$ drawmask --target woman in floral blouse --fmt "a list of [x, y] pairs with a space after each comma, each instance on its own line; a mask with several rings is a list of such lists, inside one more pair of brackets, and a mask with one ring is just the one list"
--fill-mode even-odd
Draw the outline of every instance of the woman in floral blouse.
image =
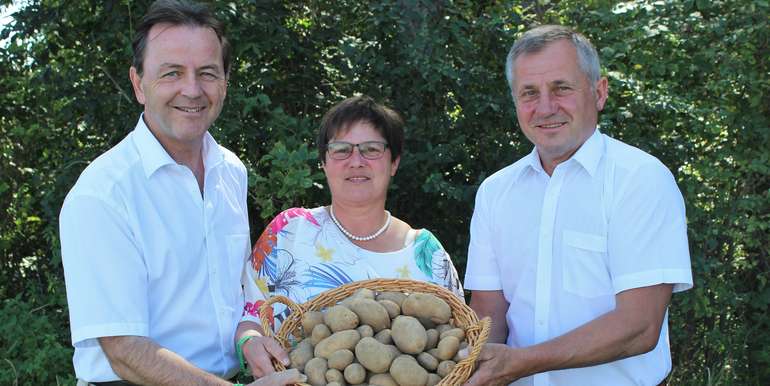
[[[242, 279], [246, 297], [246, 308], [237, 333], [245, 357], [254, 375], [261, 376], [273, 371], [269, 357], [287, 361], [287, 355], [275, 341], [261, 336], [258, 311], [260, 305], [270, 296], [283, 294], [297, 303], [304, 303], [324, 291], [355, 281], [377, 278], [406, 278], [431, 282], [445, 287], [462, 299], [463, 291], [450, 257], [433, 234], [426, 229], [414, 229], [408, 224], [390, 214], [385, 208], [388, 186], [398, 167], [403, 146], [403, 121], [396, 112], [364, 96], [347, 98], [324, 115], [317, 140], [320, 160], [331, 192], [331, 205], [311, 209], [295, 208], [284, 211], [274, 218], [256, 242]], [[275, 329], [287, 317], [290, 310], [276, 303], [272, 318]]]

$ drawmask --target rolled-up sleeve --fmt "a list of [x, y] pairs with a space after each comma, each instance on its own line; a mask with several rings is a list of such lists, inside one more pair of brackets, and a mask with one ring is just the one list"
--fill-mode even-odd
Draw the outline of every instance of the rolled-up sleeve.
[[666, 283], [674, 285], [674, 292], [687, 290], [693, 286], [686, 227], [685, 204], [671, 172], [660, 162], [652, 162], [635, 169], [615, 202], [617, 206], [612, 212], [609, 225], [608, 244], [609, 267], [616, 293], [629, 289]]
[[127, 335], [148, 336], [148, 278], [145, 264], [127, 220], [115, 207], [98, 198], [87, 195], [76, 195], [66, 199], [60, 214], [60, 231], [62, 258], [66, 283], [73, 345], [98, 337]]
[[500, 271], [494, 251], [492, 237], [493, 233], [490, 226], [492, 219], [488, 210], [488, 193], [483, 182], [476, 194], [474, 210], [471, 221], [470, 232], [470, 240], [466, 270], [464, 281], [464, 287], [469, 290], [502, 290], [502, 283], [500, 275]]

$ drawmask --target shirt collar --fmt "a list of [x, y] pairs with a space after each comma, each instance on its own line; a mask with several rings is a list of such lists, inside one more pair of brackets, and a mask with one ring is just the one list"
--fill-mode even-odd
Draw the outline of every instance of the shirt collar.
[[[580, 147], [570, 159], [575, 161], [579, 164], [593, 177], [598, 165], [604, 151], [604, 143], [601, 139], [601, 134], [597, 127], [593, 133]], [[545, 173], [536, 148], [534, 146], [532, 150], [528, 155], [524, 157], [524, 162], [526, 166], [522, 169], [517, 178], [521, 176], [525, 171], [530, 170], [540, 173]]]
[[598, 167], [600, 161], [604, 152], [604, 141], [602, 141], [602, 135], [597, 128], [593, 133], [581, 146], [573, 156], [572, 158], [579, 164], [593, 177]]
[[203, 152], [204, 167], [206, 171], [212, 169], [224, 161], [224, 154], [220, 148], [220, 147], [211, 134], [207, 130], [204, 135], [202, 152]]
[[[134, 131], [134, 143], [140, 156], [145, 174], [149, 178], [156, 171], [164, 166], [177, 164], [175, 160], [170, 156], [147, 126], [143, 118], [143, 113], [139, 119]], [[213, 168], [224, 160], [224, 155], [216, 142], [210, 134], [206, 132], [203, 139], [203, 145], [202, 149], [205, 171]]]

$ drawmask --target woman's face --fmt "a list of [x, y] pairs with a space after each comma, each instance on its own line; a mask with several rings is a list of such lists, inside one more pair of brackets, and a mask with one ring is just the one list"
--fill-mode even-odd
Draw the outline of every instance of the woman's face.
[[[364, 205], [386, 200], [390, 178], [395, 175], [400, 159], [392, 160], [391, 152], [387, 147], [381, 158], [372, 160], [363, 157], [357, 147], [353, 147], [353, 151], [349, 158], [341, 160], [331, 158], [328, 151], [324, 156], [325, 161], [323, 167], [331, 193], [333, 202], [349, 205]], [[340, 131], [328, 142], [347, 142], [353, 144], [358, 144], [369, 141], [387, 142], [382, 135], [367, 121], [359, 121], [349, 126], [348, 132]]]

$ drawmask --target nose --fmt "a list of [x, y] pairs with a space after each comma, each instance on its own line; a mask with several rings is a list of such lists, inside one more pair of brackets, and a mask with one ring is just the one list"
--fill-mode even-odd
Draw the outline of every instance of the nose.
[[201, 82], [199, 78], [193, 73], [189, 73], [184, 77], [183, 81], [181, 93], [184, 96], [193, 99], [198, 97], [202, 95], [202, 91]]
[[552, 115], [556, 113], [558, 109], [556, 101], [549, 92], [540, 93], [535, 108], [535, 113], [539, 116], [548, 116]]
[[352, 167], [356, 167], [361, 166], [365, 161], [366, 163], [365, 159], [360, 152], [360, 150], [358, 146], [354, 146], [351, 155], [349, 159], [349, 165]]

